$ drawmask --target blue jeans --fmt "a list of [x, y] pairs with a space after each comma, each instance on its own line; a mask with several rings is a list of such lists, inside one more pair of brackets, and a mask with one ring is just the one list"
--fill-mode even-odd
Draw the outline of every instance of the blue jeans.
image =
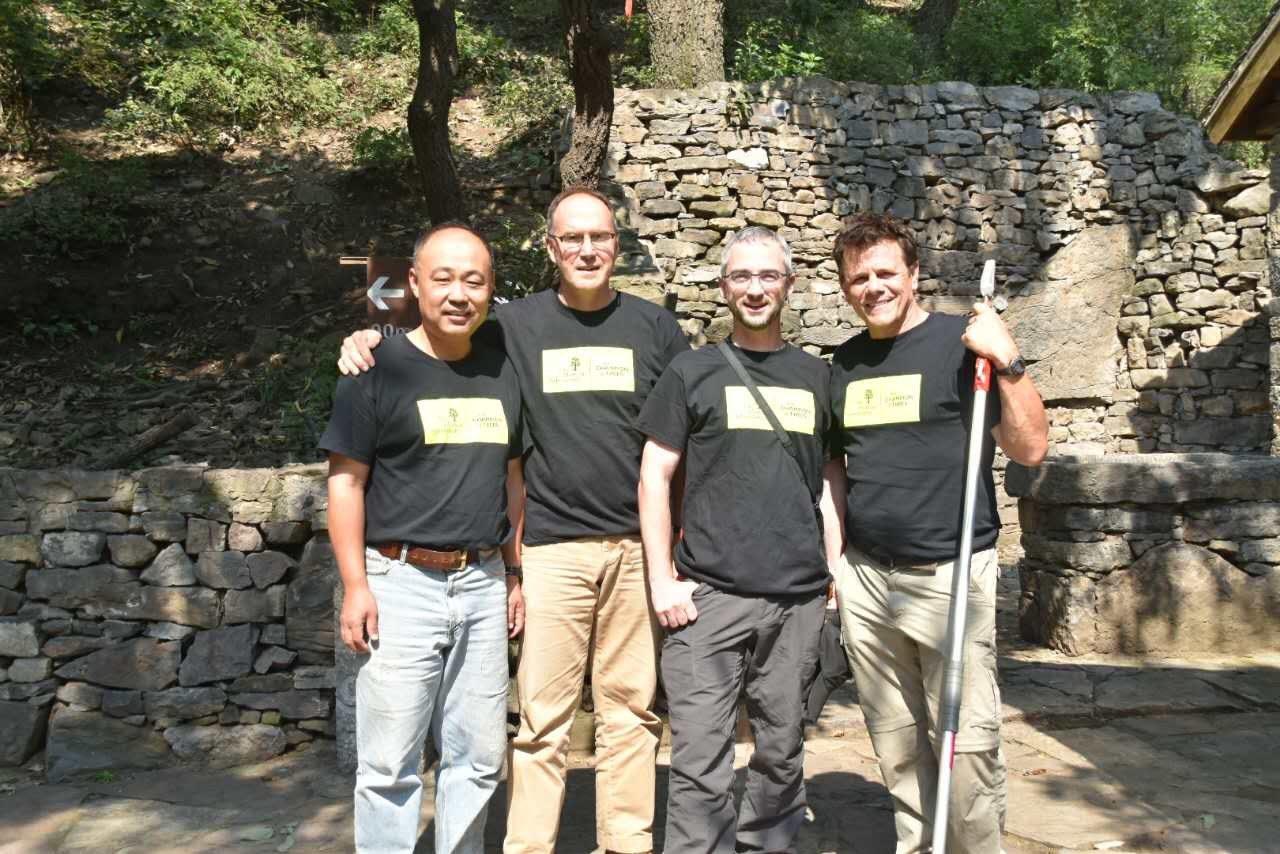
[[500, 778], [506, 745], [505, 721], [508, 689], [506, 591], [503, 564], [497, 553], [458, 572], [445, 573], [420, 569], [366, 549], [366, 569], [369, 585], [378, 607], [380, 637], [359, 669], [356, 682], [356, 731], [358, 763], [354, 800], [356, 850], [364, 854], [414, 851], [421, 812], [422, 781], [418, 771], [428, 728], [441, 756], [436, 778], [435, 847], [436, 854], [482, 854], [486, 808]]

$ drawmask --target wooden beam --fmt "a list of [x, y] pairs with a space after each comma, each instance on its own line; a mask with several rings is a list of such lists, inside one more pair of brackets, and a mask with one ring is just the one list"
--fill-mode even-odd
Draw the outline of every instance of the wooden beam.
[[1272, 73], [1280, 62], [1280, 11], [1274, 10], [1261, 34], [1255, 39], [1218, 94], [1205, 122], [1210, 138], [1214, 143], [1257, 138], [1248, 134], [1248, 126], [1244, 120], [1256, 98], [1260, 95], [1268, 102], [1271, 94], [1262, 90], [1270, 87]]

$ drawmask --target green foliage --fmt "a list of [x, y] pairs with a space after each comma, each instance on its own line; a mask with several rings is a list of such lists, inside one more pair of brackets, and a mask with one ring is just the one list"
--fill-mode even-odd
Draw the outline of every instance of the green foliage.
[[510, 299], [528, 294], [535, 288], [549, 262], [543, 242], [546, 231], [545, 217], [534, 213], [529, 219], [520, 222], [508, 216], [495, 221], [483, 223], [485, 233], [489, 238], [494, 253], [498, 295]]
[[976, 0], [962, 6], [945, 43], [950, 76], [982, 85], [1016, 83], [1034, 87], [1067, 87], [1086, 91], [1151, 90], [1161, 95], [1166, 108], [1195, 113], [1204, 110], [1221, 80], [1271, 6], [1270, 0], [1148, 0], [1138, 15], [1128, 0]]
[[769, 80], [777, 77], [811, 75], [823, 68], [823, 59], [819, 54], [796, 46], [785, 40], [785, 29], [778, 18], [771, 18], [749, 23], [743, 35], [736, 41], [731, 76], [735, 79], [745, 81]]
[[629, 19], [624, 16], [617, 16], [610, 23], [618, 36], [611, 59], [615, 85], [635, 89], [652, 87], [656, 78], [656, 73], [651, 63], [650, 52], [651, 37], [647, 15], [634, 15]]
[[47, 186], [35, 189], [9, 207], [0, 210], [0, 242], [17, 241], [45, 252], [63, 252], [84, 256], [127, 243], [128, 218], [146, 184], [147, 172], [139, 161], [131, 159], [102, 162], [89, 161], [74, 155], [66, 155], [60, 162], [62, 174]]
[[726, 22], [732, 51], [731, 78], [751, 82], [783, 76], [820, 75], [841, 80], [862, 80], [885, 83], [920, 82], [927, 74], [922, 53], [905, 17], [863, 8], [852, 9], [833, 0], [792, 0], [784, 4], [784, 15], [777, 15], [777, 4], [747, 0], [729, 8], [732, 14]]
[[361, 130], [353, 141], [352, 158], [356, 166], [386, 173], [402, 173], [413, 166], [413, 152], [407, 129], [403, 126], [387, 129], [371, 126]]
[[331, 411], [338, 375], [334, 354], [340, 343], [340, 335], [336, 333], [314, 339], [291, 339], [287, 355], [279, 354], [269, 359], [256, 379], [259, 404], [262, 410], [276, 412], [277, 431], [289, 447], [314, 447], [319, 440]]
[[221, 135], [257, 129], [270, 130], [298, 122], [321, 122], [333, 115], [342, 97], [337, 83], [325, 75], [325, 65], [335, 57], [330, 41], [306, 24], [289, 22], [271, 0], [72, 0], [64, 7], [76, 41], [87, 48], [89, 58], [77, 66], [81, 78], [105, 91], [126, 96], [111, 118], [116, 127], [172, 138], [195, 148], [212, 147]]
[[417, 23], [408, 0], [392, 0], [379, 6], [368, 26], [356, 33], [352, 41], [352, 51], [356, 56], [366, 58], [401, 55], [416, 56], [419, 42]]

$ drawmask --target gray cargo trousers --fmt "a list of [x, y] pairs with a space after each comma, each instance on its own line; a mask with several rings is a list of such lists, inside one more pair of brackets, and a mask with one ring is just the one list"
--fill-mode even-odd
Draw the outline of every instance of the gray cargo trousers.
[[[816, 658], [826, 599], [824, 591], [798, 597], [738, 596], [700, 583], [692, 598], [699, 614], [694, 622], [668, 633], [662, 646], [661, 669], [670, 712], [671, 750], [665, 843], [665, 854], [728, 854], [732, 852], [791, 852], [803, 821], [806, 802], [803, 777], [802, 674]], [[738, 702], [744, 696], [756, 748], [747, 768], [746, 785], [739, 812], [733, 801], [733, 761]]]

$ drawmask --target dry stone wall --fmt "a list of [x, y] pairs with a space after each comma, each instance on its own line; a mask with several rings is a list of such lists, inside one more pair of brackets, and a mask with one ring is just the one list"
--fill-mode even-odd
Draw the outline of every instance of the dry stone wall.
[[1033, 471], [1011, 464], [1006, 481], [1010, 492], [1019, 497], [1025, 557], [1020, 565], [1020, 626], [1023, 637], [1073, 655], [1099, 653], [1191, 655], [1280, 649], [1280, 458], [1241, 459], [1218, 454], [1153, 455], [1050, 459]]
[[121, 472], [0, 470], [0, 766], [20, 764], [47, 743], [48, 778], [58, 780], [96, 771], [196, 762], [225, 765], [267, 758], [333, 734], [334, 648], [332, 597], [337, 572], [325, 530], [325, 466], [303, 466], [272, 470], [220, 470], [183, 466]]
[[1164, 111], [1152, 93], [1091, 94], [945, 83], [923, 86], [879, 86], [811, 78], [753, 85], [722, 84], [694, 90], [618, 92], [608, 170], [627, 230], [619, 280], [640, 293], [669, 300], [694, 338], [717, 341], [732, 325], [715, 284], [724, 239], [749, 223], [777, 228], [794, 247], [799, 276], [784, 317], [786, 336], [814, 352], [827, 352], [859, 330], [859, 320], [841, 296], [829, 250], [845, 216], [859, 210], [887, 210], [909, 221], [922, 246], [921, 287], [926, 303], [939, 310], [964, 310], [975, 294], [982, 261], [995, 257], [1008, 313], [1051, 411], [1051, 440], [1058, 452], [1091, 454], [1166, 451], [1267, 452], [1272, 441], [1268, 394], [1269, 332], [1258, 312], [1271, 295], [1267, 265], [1267, 220], [1271, 191], [1266, 170], [1246, 170], [1213, 155], [1195, 121]]

